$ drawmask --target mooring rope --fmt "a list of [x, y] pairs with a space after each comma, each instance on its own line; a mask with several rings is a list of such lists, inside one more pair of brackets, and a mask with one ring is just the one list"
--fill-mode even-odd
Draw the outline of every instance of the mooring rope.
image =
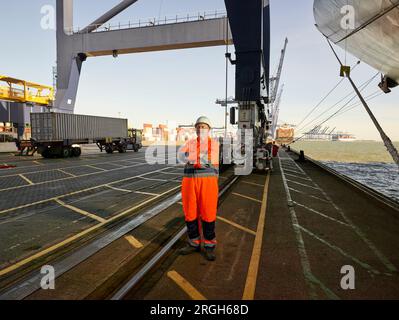
[[[345, 72], [345, 74], [359, 98], [370, 117], [375, 126], [379, 132], [384, 144], [391, 156], [394, 161], [399, 168], [399, 155], [398, 151], [390, 139], [381, 126], [366, 102], [361, 93], [350, 76], [350, 72]], [[338, 55], [328, 38], [326, 38], [329, 45], [335, 56], [342, 67], [344, 67]]]

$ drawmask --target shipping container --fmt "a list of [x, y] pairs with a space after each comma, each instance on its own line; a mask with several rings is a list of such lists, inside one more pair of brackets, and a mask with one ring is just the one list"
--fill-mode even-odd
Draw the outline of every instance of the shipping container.
[[37, 141], [45, 141], [84, 140], [93, 140], [123, 138], [127, 138], [128, 128], [128, 123], [127, 119], [113, 118], [61, 113], [32, 113], [31, 116], [32, 138]]
[[294, 129], [278, 129], [277, 132], [277, 136], [278, 140], [280, 138], [293, 138], [294, 136]]
[[278, 128], [276, 132], [276, 141], [281, 144], [284, 144], [293, 142], [294, 138], [295, 132], [294, 128], [287, 126], [283, 126], [279, 128]]
[[[116, 151], [120, 153], [124, 153], [128, 150], [133, 150], [137, 152], [142, 148], [141, 139], [141, 133], [136, 130], [133, 136], [128, 130], [128, 120], [124, 119], [60, 113], [31, 113], [31, 128], [26, 128], [26, 135], [23, 140], [17, 139], [16, 143], [21, 155], [27, 155], [31, 156], [37, 152], [46, 158], [59, 157], [79, 157], [82, 151], [80, 145], [95, 143], [102, 153], [104, 151], [110, 154]], [[28, 135], [31, 131], [31, 139], [28, 140]]]

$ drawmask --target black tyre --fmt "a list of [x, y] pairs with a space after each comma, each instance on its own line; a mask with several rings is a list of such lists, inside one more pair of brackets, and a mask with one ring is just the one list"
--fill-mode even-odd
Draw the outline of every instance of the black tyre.
[[50, 158], [50, 153], [48, 149], [45, 149], [41, 154], [43, 158]]
[[81, 148], [76, 147], [74, 148], [73, 148], [72, 152], [72, 156], [75, 157], [80, 157], [81, 153], [82, 153]]
[[64, 158], [67, 158], [71, 156], [71, 149], [69, 148], [63, 148], [61, 152], [61, 156]]
[[121, 147], [118, 149], [119, 153], [126, 153], [127, 152], [126, 147]]
[[114, 151], [112, 147], [108, 146], [105, 148], [105, 150], [107, 153], [108, 154], [112, 154]]

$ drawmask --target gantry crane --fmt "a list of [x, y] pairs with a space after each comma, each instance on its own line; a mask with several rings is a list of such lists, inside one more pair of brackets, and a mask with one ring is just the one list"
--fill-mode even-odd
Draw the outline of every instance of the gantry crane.
[[285, 41], [283, 49], [281, 51], [281, 55], [277, 72], [275, 76], [270, 78], [270, 89], [271, 95], [270, 93], [269, 103], [272, 104], [276, 101], [279, 88], [280, 78], [281, 80], [282, 70], [283, 66], [287, 47], [288, 43], [288, 38], [286, 38]]
[[270, 78], [270, 86], [269, 109], [269, 114], [271, 115], [270, 124], [270, 135], [274, 140], [275, 138], [276, 129], [279, 115], [279, 109], [281, 101], [281, 97], [283, 92], [283, 86], [278, 92], [280, 83], [282, 72], [286, 51], [288, 43], [288, 39], [286, 37], [283, 48], [281, 51], [281, 55], [277, 71], [275, 76]]
[[54, 91], [53, 87], [39, 84], [3, 75], [0, 75], [0, 100], [8, 101], [12, 102], [25, 103], [33, 104], [43, 106], [52, 106], [54, 101]]
[[279, 116], [281, 100], [284, 89], [284, 85], [283, 85], [280, 90], [275, 101], [273, 105], [271, 116], [272, 117], [271, 136], [274, 140], [276, 137], [275, 138], [276, 133], [278, 120]]
[[[270, 107], [276, 99], [288, 40], [286, 39], [277, 74], [270, 87], [270, 6], [269, 0], [251, 0], [247, 1], [237, 0], [225, 0], [226, 7], [234, 44], [236, 57], [233, 61], [230, 54], [225, 54], [236, 68], [236, 88], [235, 99], [238, 104], [238, 127], [241, 131], [241, 153], [245, 150], [245, 154], [254, 154], [248, 162], [244, 166], [252, 171], [253, 166], [260, 170], [268, 169], [268, 153], [266, 147], [266, 141], [272, 125]], [[231, 117], [231, 124], [236, 124], [235, 117]], [[248, 139], [248, 132], [252, 137]]]

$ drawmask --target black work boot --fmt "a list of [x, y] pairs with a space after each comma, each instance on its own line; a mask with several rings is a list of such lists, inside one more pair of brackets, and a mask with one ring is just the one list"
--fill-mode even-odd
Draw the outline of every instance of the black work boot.
[[196, 247], [189, 245], [191, 244], [186, 244], [186, 246], [179, 250], [179, 254], [182, 255], [188, 255], [192, 254], [196, 252], [200, 252], [201, 249], [200, 246]]
[[216, 248], [210, 248], [205, 247], [205, 258], [209, 261], [214, 261], [216, 260], [215, 249]]

